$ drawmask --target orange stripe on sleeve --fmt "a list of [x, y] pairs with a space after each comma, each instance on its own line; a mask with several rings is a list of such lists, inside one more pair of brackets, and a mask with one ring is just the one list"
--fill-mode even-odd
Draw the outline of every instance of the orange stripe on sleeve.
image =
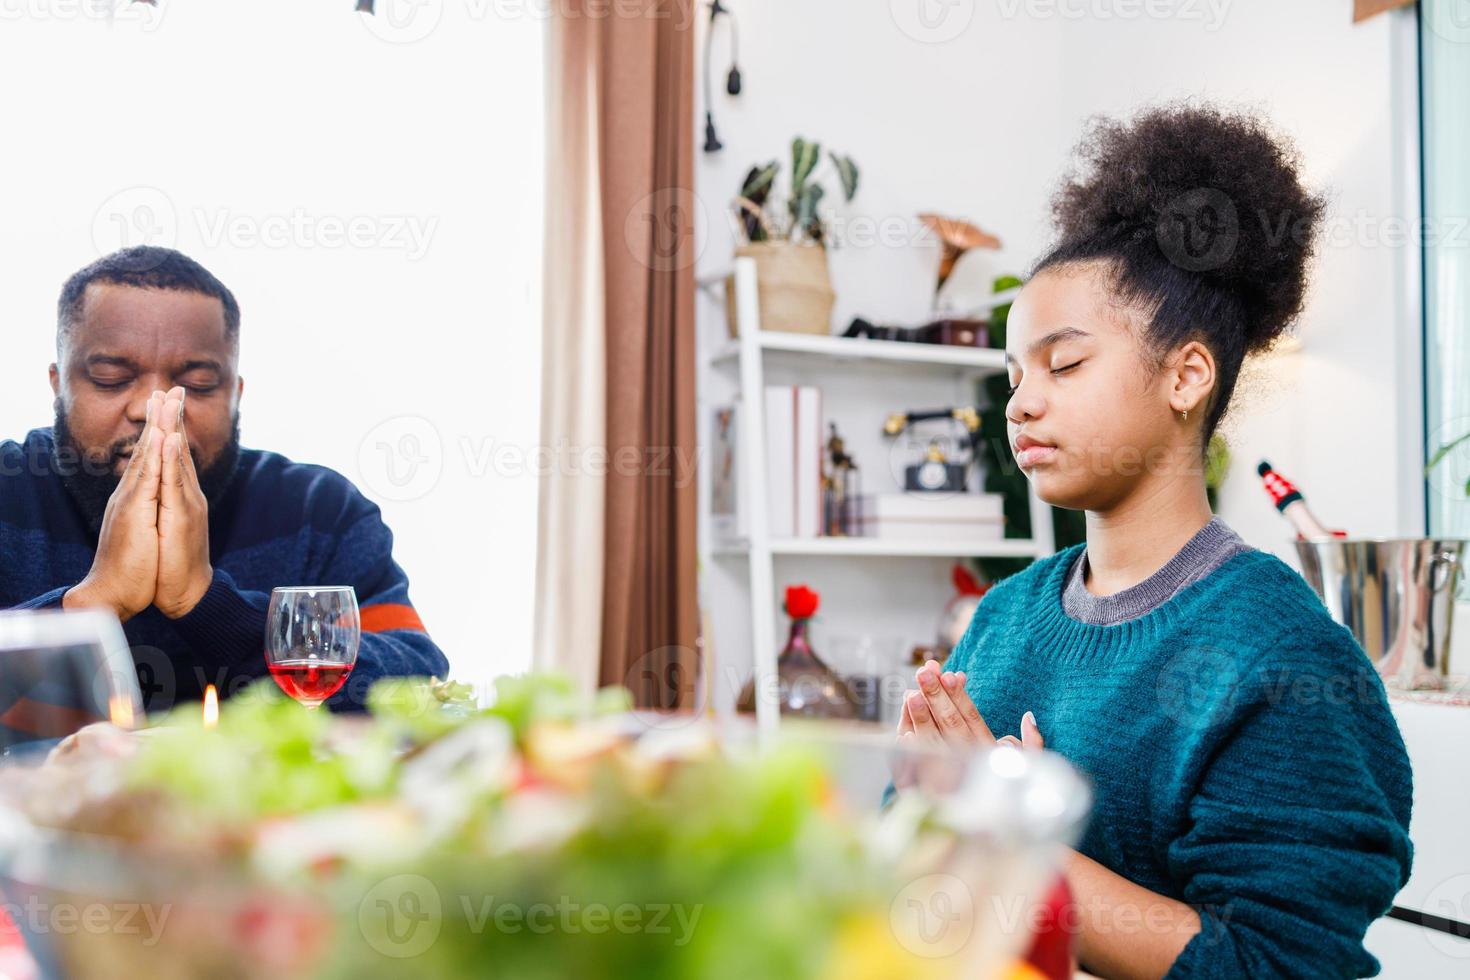
[[105, 719], [92, 712], [68, 706], [55, 705], [22, 696], [0, 716], [0, 725], [41, 738], [61, 738], [71, 734], [84, 726]]
[[423, 623], [412, 606], [401, 604], [385, 603], [363, 607], [359, 612], [362, 632], [375, 633], [393, 630], [409, 629], [427, 633]]

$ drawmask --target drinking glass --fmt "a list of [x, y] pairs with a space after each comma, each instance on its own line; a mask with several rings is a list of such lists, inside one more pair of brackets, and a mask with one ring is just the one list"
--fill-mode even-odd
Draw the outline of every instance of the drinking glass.
[[142, 721], [143, 710], [133, 658], [117, 617], [99, 610], [49, 611], [11, 611], [0, 613], [0, 754], [15, 756], [44, 751], [91, 723], [107, 721], [129, 730]]
[[356, 661], [361, 633], [359, 610], [354, 588], [348, 586], [279, 587], [273, 590], [268, 610], [266, 658], [269, 671], [282, 690], [308, 709], [316, 709], [343, 686]]

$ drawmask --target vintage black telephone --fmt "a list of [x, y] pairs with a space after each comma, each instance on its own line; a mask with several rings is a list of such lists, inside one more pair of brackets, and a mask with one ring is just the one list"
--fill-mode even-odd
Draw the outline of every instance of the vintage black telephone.
[[968, 454], [968, 459], [953, 461], [948, 457], [937, 439], [931, 440], [922, 458], [904, 468], [904, 491], [909, 492], [930, 492], [961, 493], [966, 491], [969, 467], [979, 460], [981, 419], [978, 412], [972, 405], [938, 410], [891, 413], [884, 425], [884, 435], [894, 439], [921, 422], [943, 419], [953, 420], [961, 432], [961, 439]]

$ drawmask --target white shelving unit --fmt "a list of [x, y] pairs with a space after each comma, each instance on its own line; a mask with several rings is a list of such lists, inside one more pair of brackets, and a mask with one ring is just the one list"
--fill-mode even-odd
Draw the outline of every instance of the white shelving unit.
[[[845, 538], [772, 539], [768, 533], [764, 393], [769, 374], [819, 385], [845, 384], [857, 392], [848, 398], [874, 411], [872, 401], [902, 390], [910, 408], [972, 403], [977, 379], [1005, 370], [1003, 351], [761, 331], [756, 266], [752, 259], [737, 259], [733, 270], [738, 337], [706, 343], [700, 365], [700, 444], [709, 446], [709, 414], [714, 405], [738, 400], [737, 445], [738, 494], [741, 498], [750, 537], [739, 540], [714, 540], [709, 517], [709, 464], [701, 453], [700, 544], [702, 565], [718, 584], [744, 592], [758, 693], [773, 695], [778, 643], [776, 562], [804, 563], [862, 559], [863, 575], [882, 575], [870, 560], [936, 563], [940, 574], [958, 557], [1037, 557], [1054, 551], [1050, 508], [1031, 494], [1032, 540], [1010, 539], [985, 543]], [[761, 729], [774, 730], [780, 719], [774, 697], [758, 697], [757, 714]], [[721, 614], [736, 620], [740, 602], [716, 601], [713, 627], [722, 638], [733, 632], [721, 629]], [[714, 654], [728, 666], [730, 650], [718, 644]], [[721, 387], [728, 399], [710, 394]], [[853, 372], [861, 370], [863, 380], [853, 381]], [[880, 488], [865, 484], [865, 493]]]
[[[833, 358], [972, 369], [978, 374], [1005, 371], [1003, 352], [987, 348], [969, 348], [875, 340], [772, 332], [761, 332], [754, 340], [759, 350]], [[732, 340], [714, 355], [713, 362], [718, 363], [737, 360], [745, 347], [740, 340]]]
[[[818, 537], [801, 539], [771, 539], [768, 544], [773, 556], [792, 555], [844, 557], [907, 557], [960, 558], [981, 556], [990, 557], [1035, 557], [1048, 552], [1038, 550], [1035, 540], [1009, 539], [977, 545], [969, 542], [925, 541], [909, 541], [861, 538]], [[749, 540], [716, 541], [710, 550], [720, 557], [747, 556], [752, 549]]]

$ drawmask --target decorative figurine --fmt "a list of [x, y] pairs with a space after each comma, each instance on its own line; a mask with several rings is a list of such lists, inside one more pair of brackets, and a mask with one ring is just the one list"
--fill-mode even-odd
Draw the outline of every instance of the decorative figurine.
[[861, 532], [861, 499], [860, 474], [855, 460], [846, 452], [844, 441], [838, 433], [835, 423], [830, 423], [831, 434], [827, 446], [830, 469], [823, 477], [824, 497], [824, 534], [828, 536], [858, 536]]

